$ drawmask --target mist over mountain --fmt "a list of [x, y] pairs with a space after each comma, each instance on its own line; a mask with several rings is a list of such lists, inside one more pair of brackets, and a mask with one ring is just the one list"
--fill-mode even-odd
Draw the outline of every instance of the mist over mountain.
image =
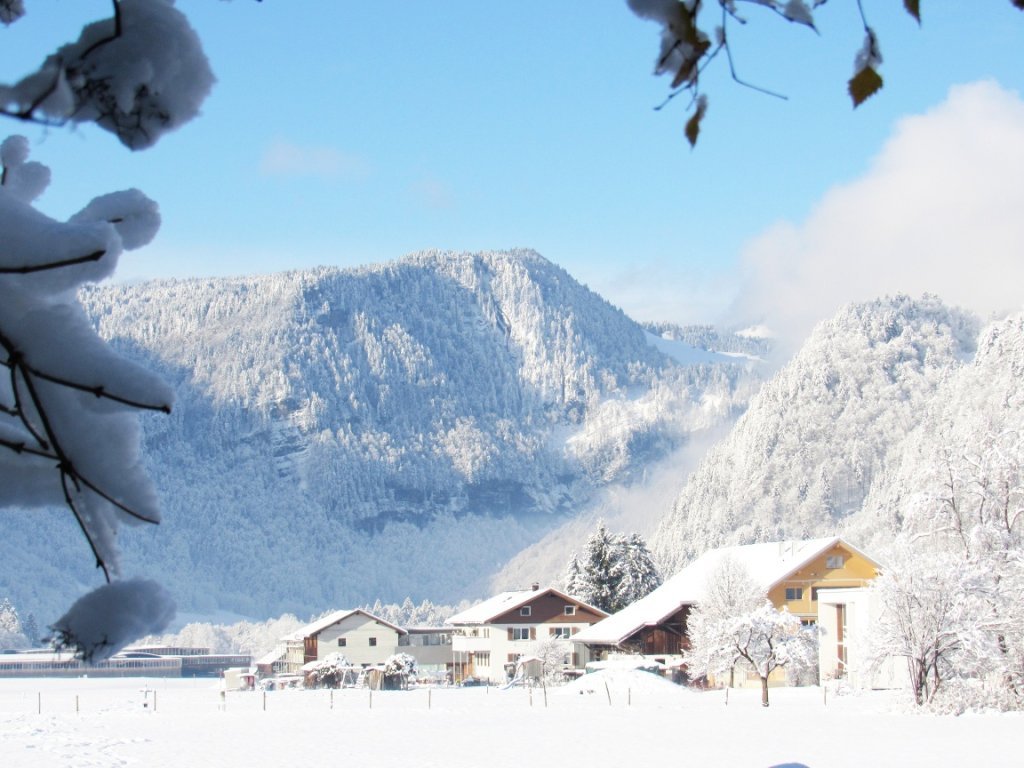
[[[321, 269], [260, 277], [164, 281], [90, 289], [81, 297], [102, 335], [127, 356], [143, 361], [173, 385], [177, 398], [172, 416], [142, 416], [144, 452], [162, 500], [163, 524], [122, 536], [127, 571], [149, 574], [170, 588], [184, 612], [205, 615], [226, 612], [259, 617], [406, 598], [450, 601], [488, 593], [488, 580], [510, 557], [582, 512], [602, 489], [642, 482], [646, 465], [685, 445], [690, 436], [734, 418], [745, 407], [749, 366], [743, 359], [656, 336], [533, 251], [473, 254], [431, 252], [354, 270]], [[0, 586], [23, 610], [45, 611], [65, 601], [69, 575], [85, 585], [96, 582], [85, 547], [66, 511], [12, 513]]]

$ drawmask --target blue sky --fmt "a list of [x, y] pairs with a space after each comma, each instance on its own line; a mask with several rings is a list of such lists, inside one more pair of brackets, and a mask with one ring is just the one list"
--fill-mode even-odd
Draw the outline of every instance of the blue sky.
[[[992, 208], [980, 187], [1021, 209], [1019, 145], [1024, 145], [1023, 15], [1004, 0], [964, 3], [924, 1], [922, 29], [892, 0], [865, 0], [864, 6], [882, 41], [884, 91], [854, 112], [844, 91], [862, 35], [854, 2], [830, 3], [819, 11], [820, 36], [751, 8], [747, 27], [730, 29], [741, 76], [790, 97], [782, 102], [730, 82], [724, 60], [705, 78], [710, 107], [698, 147], [691, 151], [682, 134], [687, 112], [683, 100], [655, 113], [669, 83], [651, 75], [658, 44], [658, 27], [632, 16], [624, 1], [530, 0], [501, 4], [464, 1], [355, 3], [338, 0], [178, 0], [200, 35], [219, 81], [199, 118], [147, 151], [132, 154], [95, 127], [47, 130], [9, 122], [5, 131], [30, 136], [34, 158], [51, 166], [55, 177], [38, 207], [59, 218], [68, 216], [98, 194], [135, 185], [160, 203], [165, 224], [153, 245], [124, 257], [120, 278], [264, 273], [323, 264], [352, 266], [395, 259], [414, 250], [534, 248], [639, 320], [787, 323], [772, 312], [808, 303], [796, 327], [825, 315], [836, 302], [893, 290], [914, 292], [995, 280], [1024, 247], [1020, 225], [1000, 220], [995, 267], [962, 247], [981, 228], [991, 231]], [[952, 218], [942, 206], [979, 209], [956, 224], [965, 239], [939, 232], [929, 259], [889, 281], [865, 279], [904, 257], [871, 242], [873, 258], [842, 249], [861, 229], [880, 230], [874, 218], [909, 204], [903, 184], [951, 187], [956, 194], [905, 220], [912, 235]], [[109, 2], [29, 0], [27, 17], [0, 33], [0, 77], [9, 83], [24, 74], [60, 43], [75, 38], [82, 22], [109, 14]], [[966, 111], [1000, 122], [996, 147], [983, 120], [975, 130], [950, 134], [928, 126], [957, 124]], [[990, 301], [951, 296], [984, 312], [1015, 302], [1003, 294]], [[951, 157], [975, 158], [982, 159], [927, 179]], [[863, 269], [827, 284], [864, 256]], [[955, 96], [952, 85], [989, 82]], [[953, 173], [978, 174], [964, 184]], [[908, 241], [893, 232], [883, 243]]]

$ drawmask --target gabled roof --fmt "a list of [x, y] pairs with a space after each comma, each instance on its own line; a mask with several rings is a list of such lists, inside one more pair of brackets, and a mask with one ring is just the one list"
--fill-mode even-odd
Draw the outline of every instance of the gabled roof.
[[333, 612], [303, 627], [286, 637], [285, 640], [299, 641], [317, 634], [334, 625], [354, 615], [358, 614], [389, 628], [393, 629], [400, 634], [409, 634], [404, 629], [361, 609], [341, 610]]
[[706, 552], [647, 596], [573, 636], [573, 641], [602, 645], [617, 645], [645, 626], [655, 626], [666, 620], [683, 606], [699, 603], [705, 594], [708, 579], [725, 557], [731, 557], [744, 565], [753, 579], [767, 592], [782, 580], [837, 544], [878, 566], [875, 560], [838, 536], [801, 541], [783, 541], [721, 548]]
[[540, 597], [551, 595], [556, 596], [570, 604], [585, 608], [599, 615], [607, 615], [604, 611], [568, 595], [554, 588], [543, 589], [533, 589], [504, 592], [481, 602], [447, 619], [446, 625], [474, 625], [488, 623], [508, 612], [525, 605]]

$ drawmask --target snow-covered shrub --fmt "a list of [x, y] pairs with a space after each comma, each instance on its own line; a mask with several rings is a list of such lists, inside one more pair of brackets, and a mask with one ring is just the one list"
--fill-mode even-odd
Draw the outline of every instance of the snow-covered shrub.
[[340, 688], [347, 682], [353, 682], [354, 673], [350, 662], [345, 656], [339, 653], [332, 653], [320, 661], [307, 672], [307, 680], [311, 686], [323, 688]]
[[384, 663], [384, 688], [392, 690], [407, 688], [410, 679], [415, 679], [417, 671], [417, 661], [412, 655], [405, 653], [397, 653], [388, 657]]

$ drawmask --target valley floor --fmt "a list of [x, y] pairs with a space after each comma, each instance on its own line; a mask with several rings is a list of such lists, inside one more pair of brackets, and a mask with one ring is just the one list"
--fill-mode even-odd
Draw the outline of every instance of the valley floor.
[[217, 765], [222, 766], [281, 766], [339, 762], [385, 768], [542, 765], [609, 766], [674, 764], [683, 766], [820, 768], [999, 766], [1020, 764], [1019, 744], [1024, 714], [993, 714], [944, 717], [903, 713], [889, 692], [839, 696], [818, 688], [772, 689], [772, 707], [763, 710], [756, 690], [720, 691], [694, 692], [651, 678], [612, 678], [607, 685], [594, 674], [569, 687], [542, 689], [422, 688], [403, 692], [319, 691], [229, 692], [222, 698], [216, 680], [75, 679], [71, 680], [0, 680], [0, 764], [6, 768]]

